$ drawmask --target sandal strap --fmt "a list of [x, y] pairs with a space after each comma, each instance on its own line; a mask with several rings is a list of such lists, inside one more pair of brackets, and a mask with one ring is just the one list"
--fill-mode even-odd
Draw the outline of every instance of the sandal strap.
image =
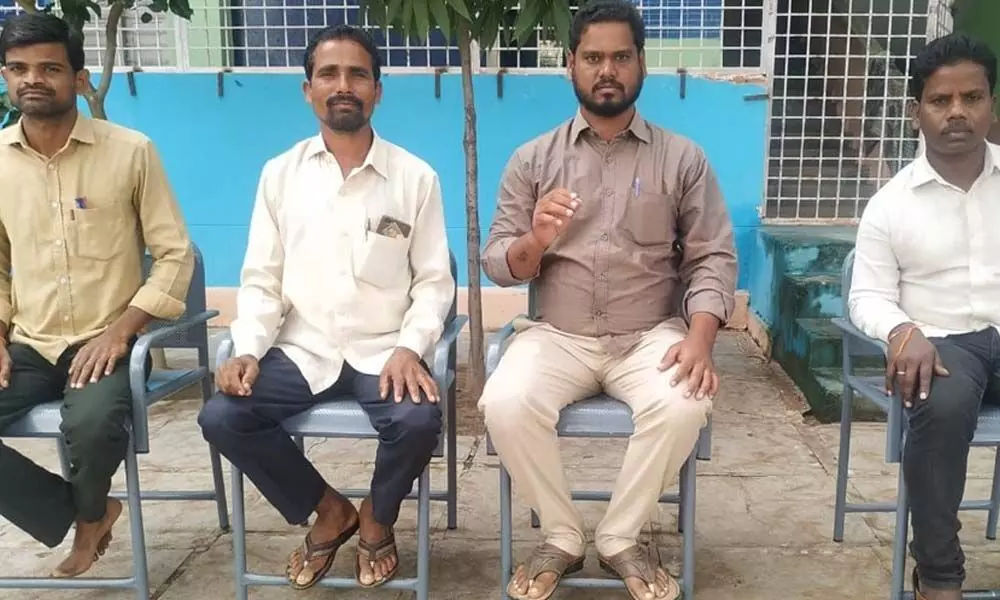
[[623, 579], [631, 577], [639, 578], [648, 584], [656, 583], [656, 570], [661, 567], [660, 561], [645, 547], [636, 544], [610, 557], [602, 557], [603, 562], [617, 573]]
[[568, 567], [579, 561], [581, 557], [576, 557], [549, 543], [543, 543], [535, 548], [524, 566], [526, 575], [529, 580], [535, 579], [542, 573], [550, 572], [560, 576], [564, 574]]
[[359, 553], [369, 562], [375, 562], [387, 556], [392, 556], [396, 554], [396, 549], [394, 533], [390, 533], [389, 535], [375, 543], [371, 544], [361, 538], [358, 545]]

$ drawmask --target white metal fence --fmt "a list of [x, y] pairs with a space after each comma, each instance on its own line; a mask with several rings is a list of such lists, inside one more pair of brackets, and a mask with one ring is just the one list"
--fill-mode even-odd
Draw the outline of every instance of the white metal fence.
[[774, 17], [775, 59], [771, 80], [772, 107], [766, 195], [763, 217], [774, 219], [855, 221], [874, 192], [917, 154], [917, 135], [907, 118], [907, 76], [910, 60], [930, 39], [951, 30], [950, 16], [941, 2], [926, 0], [778, 0]]
[[[149, 24], [139, 20], [144, 0], [138, 1], [138, 9], [127, 13], [120, 29], [115, 67], [124, 68], [197, 70], [202, 69], [299, 69], [308, 37], [329, 24], [350, 23], [369, 27], [381, 50], [383, 62], [391, 70], [459, 67], [459, 53], [456, 41], [435, 30], [422, 40], [401, 35], [397, 30], [385, 32], [365, 21], [357, 0], [192, 0], [193, 16], [189, 22], [171, 15], [156, 15]], [[650, 70], [731, 71], [763, 72], [764, 0], [633, 0], [641, 11], [647, 28], [647, 63]], [[474, 58], [475, 68], [537, 71], [564, 67], [564, 52], [551, 32], [537, 29], [521, 47], [510, 41], [517, 11], [511, 11], [494, 44], [478, 43], [483, 49]], [[101, 66], [106, 45], [103, 21], [94, 21], [85, 28], [88, 66]], [[14, 9], [14, 0], [0, 0], [0, 11]]]

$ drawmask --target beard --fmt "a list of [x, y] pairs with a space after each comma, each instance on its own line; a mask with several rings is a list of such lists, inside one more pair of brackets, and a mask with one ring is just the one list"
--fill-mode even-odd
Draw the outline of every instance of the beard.
[[24, 115], [30, 118], [41, 119], [51, 119], [61, 117], [71, 112], [76, 105], [76, 98], [74, 97], [62, 102], [52, 90], [31, 90], [38, 95], [24, 96], [25, 92], [20, 92], [13, 100], [14, 106]]
[[617, 82], [599, 82], [595, 85], [610, 84], [615, 86], [624, 93], [621, 99], [609, 99], [601, 98], [598, 91], [592, 89], [588, 94], [574, 77], [573, 84], [574, 91], [579, 102], [587, 111], [600, 117], [611, 118], [616, 117], [624, 113], [632, 107], [640, 96], [643, 84], [641, 77], [631, 95]]
[[365, 115], [363, 109], [363, 103], [355, 97], [335, 96], [327, 100], [327, 113], [324, 123], [333, 131], [340, 133], [355, 133], [368, 124], [369, 120]]

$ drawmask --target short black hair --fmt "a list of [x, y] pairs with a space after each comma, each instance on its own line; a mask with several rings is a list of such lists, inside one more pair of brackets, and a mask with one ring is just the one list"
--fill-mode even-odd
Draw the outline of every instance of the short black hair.
[[644, 51], [645, 37], [645, 26], [641, 14], [634, 4], [627, 0], [592, 0], [577, 11], [572, 23], [570, 33], [570, 51], [575, 53], [579, 45], [584, 32], [591, 24], [608, 22], [617, 23], [625, 23], [630, 26], [636, 48], [640, 52]]
[[74, 72], [80, 72], [85, 66], [84, 42], [82, 35], [57, 16], [46, 13], [20, 13], [6, 19], [2, 24], [2, 31], [0, 31], [0, 65], [7, 65], [7, 52], [11, 49], [49, 43], [58, 43], [65, 47], [70, 65]]
[[371, 57], [371, 67], [374, 80], [379, 82], [381, 74], [381, 61], [376, 43], [366, 30], [360, 27], [346, 24], [340, 24], [327, 27], [319, 31], [309, 42], [305, 50], [304, 67], [307, 80], [311, 80], [315, 63], [315, 50], [323, 42], [334, 40], [350, 40], [362, 46]]
[[975, 62], [983, 67], [986, 72], [991, 95], [997, 85], [997, 56], [985, 42], [963, 33], [953, 33], [938, 38], [927, 44], [916, 56], [910, 66], [909, 94], [917, 101], [921, 100], [926, 82], [938, 69], [965, 61]]

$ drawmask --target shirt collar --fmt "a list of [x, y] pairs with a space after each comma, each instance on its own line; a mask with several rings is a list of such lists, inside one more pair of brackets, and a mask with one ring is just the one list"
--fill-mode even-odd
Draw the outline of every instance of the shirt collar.
[[[373, 130], [373, 140], [369, 151], [359, 169], [370, 167], [384, 178], [388, 178], [388, 149], [385, 142]], [[321, 135], [317, 135], [309, 140], [306, 152], [307, 158], [313, 158], [319, 156], [329, 156], [332, 160], [333, 156], [326, 147]]]
[[[913, 162], [908, 184], [912, 190], [934, 181], [945, 186], [951, 187], [930, 164], [926, 156], [925, 149]], [[994, 174], [1000, 171], [1000, 146], [986, 142], [987, 149], [984, 163], [983, 174]]]
[[[76, 121], [68, 139], [88, 144], [94, 144], [96, 140], [93, 123], [91, 119], [86, 117], [78, 112]], [[8, 145], [12, 145], [16, 144], [26, 148], [30, 147], [23, 129], [23, 120], [17, 124], [0, 131], [0, 144]]]
[[[651, 141], [650, 125], [641, 116], [637, 110], [636, 110], [627, 130], [638, 139], [646, 143]], [[570, 139], [574, 143], [578, 140], [580, 135], [591, 128], [580, 110], [578, 110], [571, 124], [570, 133]]]

